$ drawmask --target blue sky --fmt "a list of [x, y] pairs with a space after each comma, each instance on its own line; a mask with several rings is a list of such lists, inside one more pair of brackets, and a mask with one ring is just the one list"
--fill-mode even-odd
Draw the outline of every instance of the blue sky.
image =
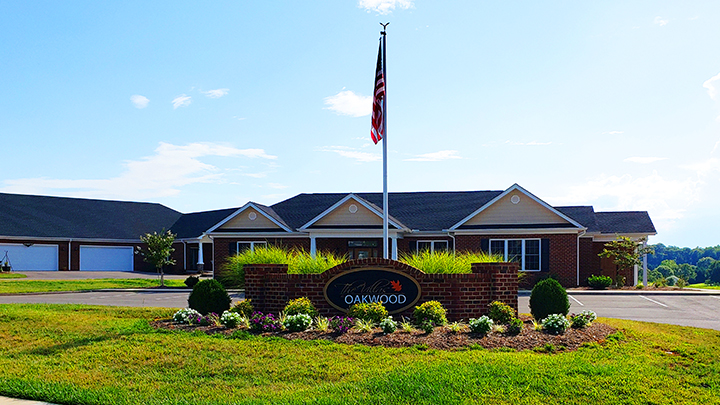
[[381, 147], [370, 142], [370, 109], [380, 23], [388, 22], [388, 134], [390, 191], [504, 190], [516, 182], [552, 205], [593, 205], [596, 210], [648, 210], [659, 232], [650, 242], [694, 247], [720, 244], [720, 51], [720, 1], [489, 2], [481, 1], [359, 0], [240, 2], [67, 2], [13, 1], [0, 2], [0, 139], [2, 192], [158, 202], [184, 212], [240, 206], [249, 201], [272, 204], [302, 192], [365, 192], [382, 190]]

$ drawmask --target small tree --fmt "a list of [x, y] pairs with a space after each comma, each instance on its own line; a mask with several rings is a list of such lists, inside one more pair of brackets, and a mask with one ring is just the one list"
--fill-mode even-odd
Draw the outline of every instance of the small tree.
[[626, 236], [617, 236], [616, 240], [606, 243], [604, 249], [599, 255], [601, 258], [611, 258], [616, 266], [615, 275], [615, 283], [619, 286], [625, 283], [621, 280], [620, 271], [630, 269], [637, 265], [641, 265], [644, 254], [653, 254], [655, 250], [651, 247], [644, 247], [645, 237], [635, 241]]
[[171, 258], [171, 254], [176, 250], [172, 246], [176, 236], [170, 231], [163, 230], [159, 233], [155, 232], [145, 234], [139, 238], [148, 246], [145, 250], [138, 248], [138, 253], [142, 255], [145, 261], [153, 265], [160, 275], [161, 284], [164, 288], [164, 266], [176, 264], [175, 260]]

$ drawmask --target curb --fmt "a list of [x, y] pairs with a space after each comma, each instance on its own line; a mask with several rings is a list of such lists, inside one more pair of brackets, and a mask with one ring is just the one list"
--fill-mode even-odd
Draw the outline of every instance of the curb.
[[[657, 291], [640, 289], [638, 290], [566, 290], [568, 295], [616, 295], [620, 296], [631, 295], [662, 295], [695, 296], [720, 296], [720, 290], [701, 290], [697, 289], [675, 290]], [[518, 296], [530, 296], [531, 292], [530, 290], [518, 290]]]
[[[52, 295], [84, 293], [113, 292], [139, 292], [162, 293], [189, 293], [193, 290], [188, 288], [174, 289], [144, 289], [140, 288], [138, 289], [102, 289], [88, 290], [66, 291], [29, 292], [21, 293], [0, 293], [0, 296], [20, 296], [43, 295]], [[244, 293], [244, 289], [228, 289], [227, 292], [236, 294], [239, 293]]]

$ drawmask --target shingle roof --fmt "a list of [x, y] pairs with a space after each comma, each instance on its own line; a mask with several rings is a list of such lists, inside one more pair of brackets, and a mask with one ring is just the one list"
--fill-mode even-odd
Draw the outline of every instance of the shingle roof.
[[180, 218], [182, 214], [160, 204], [57, 197], [0, 193], [0, 236], [17, 236], [57, 238], [79, 238], [137, 240], [141, 234], [170, 228]]
[[597, 212], [596, 217], [598, 225], [598, 232], [603, 233], [656, 233], [656, 230], [647, 212], [643, 211], [625, 211], [621, 212]]
[[174, 223], [170, 229], [180, 239], [198, 237], [203, 233], [239, 209], [237, 208], [224, 209], [184, 214]]

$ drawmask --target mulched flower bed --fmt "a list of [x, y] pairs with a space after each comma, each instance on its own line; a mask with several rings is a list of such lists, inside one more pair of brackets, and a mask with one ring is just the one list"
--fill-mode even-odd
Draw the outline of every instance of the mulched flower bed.
[[[327, 340], [344, 344], [358, 344], [398, 348], [415, 346], [446, 350], [458, 350], [476, 344], [488, 349], [509, 348], [516, 350], [530, 350], [551, 344], [558, 350], [573, 351], [585, 343], [602, 342], [617, 329], [605, 324], [594, 322], [588, 327], [581, 329], [570, 328], [562, 335], [554, 335], [541, 331], [535, 331], [530, 317], [520, 316], [524, 324], [521, 334], [513, 335], [492, 332], [484, 336], [467, 332], [455, 333], [444, 327], [437, 327], [430, 335], [418, 330], [410, 333], [399, 330], [391, 334], [384, 334], [377, 328], [370, 333], [353, 330], [343, 334], [332, 332], [326, 333], [314, 330], [293, 333], [287, 332], [259, 334], [263, 336], [277, 336], [292, 340], [298, 339], [309, 340]], [[158, 320], [151, 322], [152, 327], [170, 330], [201, 331], [209, 335], [218, 333], [228, 335], [238, 330], [215, 326], [200, 326], [175, 323], [171, 320]]]

